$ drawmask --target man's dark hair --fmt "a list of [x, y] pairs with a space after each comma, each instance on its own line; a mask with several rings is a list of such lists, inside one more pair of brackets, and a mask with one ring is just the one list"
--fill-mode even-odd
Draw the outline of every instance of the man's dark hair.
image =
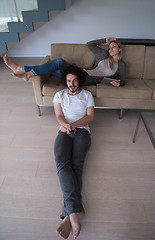
[[66, 67], [61, 70], [61, 78], [62, 82], [66, 85], [66, 77], [68, 74], [72, 74], [76, 76], [77, 76], [79, 83], [79, 85], [83, 85], [84, 81], [85, 83], [86, 78], [86, 74], [83, 69], [79, 68], [76, 64], [72, 64]]

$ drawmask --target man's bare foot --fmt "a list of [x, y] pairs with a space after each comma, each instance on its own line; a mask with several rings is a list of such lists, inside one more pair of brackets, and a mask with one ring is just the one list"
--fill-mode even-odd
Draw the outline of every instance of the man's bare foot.
[[81, 229], [81, 225], [80, 221], [81, 219], [84, 215], [84, 213], [73, 213], [69, 216], [72, 228], [72, 235], [73, 239], [75, 239], [79, 236]]
[[61, 238], [66, 239], [69, 237], [71, 231], [71, 227], [70, 218], [67, 216], [66, 216], [63, 221], [60, 225], [56, 231], [56, 232]]
[[16, 78], [21, 78], [25, 81], [28, 82], [30, 78], [34, 76], [33, 72], [29, 71], [30, 72], [25, 72], [20, 74], [12, 73], [12, 75]]
[[18, 74], [23, 72], [22, 67], [22, 66], [15, 63], [5, 54], [3, 57], [4, 62], [6, 65], [7, 66], [15, 73]]

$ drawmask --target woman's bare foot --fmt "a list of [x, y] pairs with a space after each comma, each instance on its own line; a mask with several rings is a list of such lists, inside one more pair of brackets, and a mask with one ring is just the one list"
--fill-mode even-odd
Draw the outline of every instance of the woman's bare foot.
[[18, 74], [23, 72], [22, 67], [22, 66], [15, 63], [5, 54], [3, 57], [4, 62], [6, 65], [7, 66], [15, 73]]
[[12, 75], [16, 78], [21, 78], [25, 81], [28, 82], [30, 78], [34, 76], [33, 72], [29, 71], [30, 72], [25, 72], [20, 74], [12, 73]]
[[84, 213], [73, 213], [69, 216], [72, 228], [72, 235], [73, 239], [75, 239], [79, 236], [81, 229], [81, 225], [80, 221], [81, 219], [84, 215]]
[[66, 239], [69, 237], [71, 230], [71, 225], [70, 218], [67, 216], [66, 216], [63, 221], [60, 225], [56, 231], [56, 232], [61, 238]]

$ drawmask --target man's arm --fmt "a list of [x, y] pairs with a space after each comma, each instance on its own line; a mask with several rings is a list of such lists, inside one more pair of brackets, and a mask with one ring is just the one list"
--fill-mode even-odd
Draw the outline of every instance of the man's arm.
[[59, 124], [65, 128], [68, 134], [72, 129], [72, 125], [68, 123], [67, 122], [65, 118], [62, 110], [61, 105], [60, 103], [54, 102], [54, 110], [56, 117], [57, 120]]
[[75, 122], [71, 124], [67, 123], [66, 119], [65, 118], [62, 110], [61, 105], [60, 103], [54, 103], [54, 109], [55, 113], [58, 123], [66, 129], [67, 133], [69, 133], [72, 129], [73, 128], [84, 126], [90, 123], [94, 120], [94, 109], [93, 105], [92, 107], [88, 107], [87, 109], [86, 116], [85, 116], [77, 121], [75, 121]]
[[85, 116], [77, 121], [73, 122], [72, 125], [73, 128], [84, 126], [90, 123], [94, 120], [94, 107], [92, 106], [90, 107], [88, 107], [86, 112], [86, 116]]

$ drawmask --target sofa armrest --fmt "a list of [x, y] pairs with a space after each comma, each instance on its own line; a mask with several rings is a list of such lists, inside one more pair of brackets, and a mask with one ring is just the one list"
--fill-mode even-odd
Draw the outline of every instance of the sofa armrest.
[[[33, 88], [34, 92], [35, 98], [37, 105], [43, 105], [42, 90], [42, 88], [46, 81], [49, 79], [50, 75], [51, 74], [45, 74], [47, 75], [42, 75], [34, 76], [32, 79]], [[50, 61], [50, 56], [47, 56], [41, 61], [40, 65], [41, 65], [49, 61]]]

